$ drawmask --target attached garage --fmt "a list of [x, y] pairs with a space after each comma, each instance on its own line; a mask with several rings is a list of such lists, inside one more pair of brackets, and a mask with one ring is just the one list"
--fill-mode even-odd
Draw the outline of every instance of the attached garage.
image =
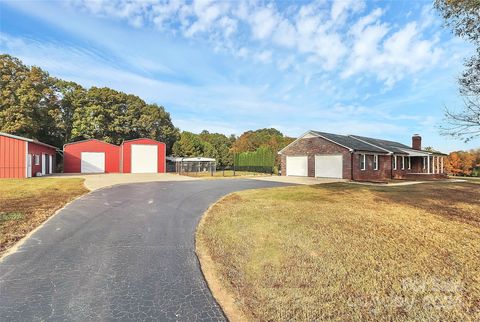
[[308, 176], [308, 156], [287, 156], [286, 159], [286, 175], [289, 176]]
[[116, 173], [120, 172], [120, 161], [121, 157], [120, 152], [120, 147], [115, 145], [111, 144], [95, 139], [90, 139], [88, 140], [80, 141], [67, 144], [64, 147], [64, 173]]
[[328, 178], [337, 178], [341, 179], [343, 176], [343, 155], [340, 154], [336, 155], [315, 155], [315, 177]]

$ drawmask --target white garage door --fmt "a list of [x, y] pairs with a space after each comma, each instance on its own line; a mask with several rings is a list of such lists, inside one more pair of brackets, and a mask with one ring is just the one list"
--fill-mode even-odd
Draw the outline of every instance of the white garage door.
[[131, 173], [158, 173], [158, 145], [132, 145], [131, 152]]
[[308, 176], [308, 157], [306, 156], [287, 156], [286, 161], [286, 175], [289, 176]]
[[82, 152], [81, 155], [81, 173], [104, 173], [105, 171], [105, 153], [103, 152]]
[[315, 177], [332, 178], [343, 178], [343, 155], [315, 155]]

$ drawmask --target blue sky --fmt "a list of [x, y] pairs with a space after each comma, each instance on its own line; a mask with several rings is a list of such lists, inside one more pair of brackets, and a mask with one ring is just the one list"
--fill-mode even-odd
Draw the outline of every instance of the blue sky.
[[289, 136], [297, 136], [310, 129], [343, 134], [355, 134], [390, 139], [409, 144], [413, 133], [421, 133], [424, 145], [447, 151], [480, 147], [479, 140], [464, 143], [439, 135], [438, 126], [442, 120], [444, 105], [452, 108], [461, 107], [461, 100], [457, 93], [456, 77], [461, 72], [463, 59], [473, 53], [473, 48], [442, 27], [442, 21], [432, 8], [431, 1], [376, 1], [366, 2], [359, 0], [275, 2], [253, 1], [238, 2], [182, 1], [74, 1], [0, 1], [0, 51], [21, 58], [26, 64], [40, 66], [54, 76], [75, 81], [86, 87], [105, 86], [137, 95], [149, 102], [161, 103], [171, 114], [175, 125], [182, 129], [197, 132], [204, 130], [240, 134], [246, 130], [274, 126]]

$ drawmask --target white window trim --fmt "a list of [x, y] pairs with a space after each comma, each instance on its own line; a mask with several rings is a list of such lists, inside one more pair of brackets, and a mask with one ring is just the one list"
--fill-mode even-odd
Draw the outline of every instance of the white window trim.
[[[360, 169], [361, 171], [365, 171], [366, 169], [366, 155], [364, 154], [360, 154], [360, 156], [363, 160], [362, 161], [361, 159], [360, 165]], [[363, 165], [362, 167], [362, 162], [363, 161]]]
[[379, 170], [379, 160], [378, 155], [374, 154], [376, 155], [373, 155], [373, 170]]
[[397, 170], [397, 157], [395, 154], [394, 157], [393, 162], [394, 160], [393, 165], [393, 170]]
[[34, 155], [34, 163], [36, 166], [40, 165], [40, 155], [36, 155], [38, 154]]

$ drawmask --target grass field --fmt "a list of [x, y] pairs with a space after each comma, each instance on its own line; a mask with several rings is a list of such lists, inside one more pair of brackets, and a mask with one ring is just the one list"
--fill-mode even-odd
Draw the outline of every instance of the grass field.
[[465, 180], [469, 182], [474, 183], [480, 184], [480, 177], [468, 177], [454, 176], [449, 177], [453, 179]]
[[269, 321], [360, 320], [448, 320], [479, 321], [480, 315], [480, 186], [469, 183], [433, 183], [392, 187], [364, 186], [345, 183], [335, 183], [315, 186], [301, 186], [247, 191], [231, 194], [210, 209], [197, 231], [197, 250], [204, 270], [210, 285], [216, 285], [213, 292], [222, 306], [234, 304], [234, 310], [227, 309], [227, 315], [236, 310], [247, 320]]
[[43, 222], [57, 210], [76, 197], [82, 195], [88, 191], [83, 185], [83, 179], [47, 178], [34, 178], [30, 179], [0, 179], [0, 255], [15, 243]]

